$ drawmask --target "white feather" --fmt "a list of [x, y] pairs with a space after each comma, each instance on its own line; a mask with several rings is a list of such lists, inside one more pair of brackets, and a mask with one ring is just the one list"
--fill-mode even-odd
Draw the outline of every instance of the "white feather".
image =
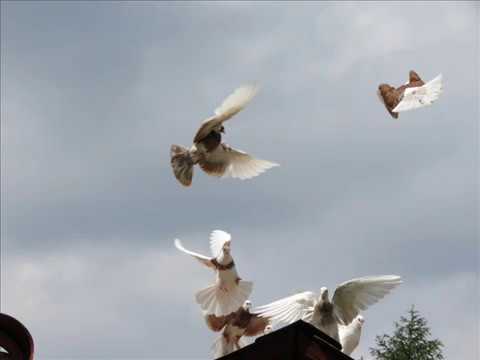
[[400, 102], [393, 110], [393, 112], [399, 112], [406, 111], [430, 105], [437, 100], [442, 92], [443, 88], [442, 80], [442, 76], [441, 74], [429, 82], [419, 87], [414, 87], [405, 89], [403, 96]]
[[340, 343], [342, 346], [342, 350], [345, 354], [349, 355], [356, 349], [359, 344], [361, 335], [362, 328], [362, 324], [357, 320], [362, 315], [358, 315], [350, 324], [345, 326], [340, 324], [339, 329], [339, 333]]
[[233, 352], [233, 343], [226, 342], [225, 336], [221, 335], [217, 337], [212, 345], [211, 349], [213, 353], [214, 359], [216, 359], [224, 356], [232, 352]]
[[215, 111], [216, 116], [222, 118], [222, 120], [225, 120], [237, 113], [247, 105], [256, 94], [258, 91], [258, 87], [255, 85], [245, 85], [238, 88], [222, 102], [222, 103]]
[[209, 134], [214, 129], [218, 129], [223, 123], [225, 121], [229, 119], [242, 110], [251, 100], [257, 92], [258, 88], [254, 85], [244, 85], [236, 90], [224, 100], [220, 106], [215, 111], [215, 115], [210, 117], [203, 121], [195, 136], [194, 141], [195, 142], [199, 141]]
[[203, 264], [209, 267], [213, 268], [214, 266], [211, 262], [211, 258], [208, 257], [198, 253], [185, 249], [179, 239], [175, 239], [174, 242], [176, 248], [181, 251], [195, 258]]
[[401, 278], [395, 275], [385, 275], [383, 276], [376, 276], [364, 277], [350, 280], [339, 285], [336, 289], [332, 299], [334, 306], [334, 311], [341, 322], [345, 325], [349, 324], [361, 311], [365, 310], [371, 305], [377, 302], [390, 292], [394, 288], [402, 283]]
[[242, 179], [243, 180], [251, 178], [256, 176], [271, 168], [279, 165], [275, 163], [268, 161], [254, 158], [245, 152], [231, 148], [227, 145], [223, 144], [222, 146], [218, 146], [215, 150], [206, 155], [206, 162], [214, 164], [221, 164], [224, 169], [222, 173], [211, 175], [217, 175], [225, 178], [229, 177]]
[[219, 288], [218, 283], [209, 286], [197, 292], [195, 296], [197, 302], [206, 314], [213, 314], [216, 316], [222, 316], [227, 315], [238, 310], [249, 297], [253, 288], [253, 283], [249, 281], [240, 280], [237, 285], [236, 283], [228, 289], [228, 292], [223, 291]]
[[275, 301], [269, 304], [258, 307], [253, 311], [255, 313], [262, 317], [269, 317], [272, 321], [273, 324], [282, 323], [291, 323], [301, 319], [308, 320], [305, 317], [312, 311], [315, 304], [316, 295], [312, 292], [306, 291]]
[[211, 253], [213, 257], [218, 257], [220, 254], [225, 243], [229, 241], [231, 241], [231, 235], [228, 233], [224, 231], [220, 230], [214, 230], [210, 235], [210, 247]]

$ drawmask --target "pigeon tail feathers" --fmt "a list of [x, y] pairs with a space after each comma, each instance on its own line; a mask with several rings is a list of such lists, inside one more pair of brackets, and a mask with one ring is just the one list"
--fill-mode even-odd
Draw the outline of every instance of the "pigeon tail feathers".
[[179, 182], [183, 185], [187, 187], [191, 185], [193, 176], [193, 170], [194, 162], [190, 153], [188, 149], [178, 145], [172, 145], [170, 153], [171, 157], [171, 165], [175, 176]]
[[195, 296], [197, 302], [208, 315], [213, 314], [216, 316], [222, 316], [227, 315], [238, 310], [250, 296], [253, 288], [253, 282], [240, 280], [237, 285], [225, 291], [220, 288], [218, 284], [211, 285], [197, 292]]
[[233, 344], [227, 342], [227, 340], [223, 334], [223, 332], [221, 335], [217, 337], [211, 347], [213, 354], [214, 359], [216, 359], [224, 356], [229, 354], [229, 353], [233, 352]]

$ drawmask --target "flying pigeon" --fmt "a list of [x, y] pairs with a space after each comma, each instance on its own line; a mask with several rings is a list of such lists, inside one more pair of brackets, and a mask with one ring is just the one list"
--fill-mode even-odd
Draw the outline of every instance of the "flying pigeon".
[[330, 302], [327, 287], [321, 287], [319, 296], [312, 291], [301, 292], [257, 308], [253, 311], [263, 317], [269, 317], [273, 323], [291, 323], [301, 319], [310, 323], [334, 339], [339, 343], [339, 325], [347, 325], [351, 323], [361, 310], [365, 310], [371, 305], [377, 302], [402, 282], [400, 276], [390, 275], [357, 278], [343, 283], [337, 287]]
[[383, 84], [379, 85], [377, 93], [380, 100], [385, 106], [392, 117], [397, 118], [399, 112], [410, 110], [430, 105], [439, 98], [443, 88], [442, 81], [442, 74], [439, 75], [429, 82], [425, 84], [416, 72], [412, 70], [409, 74], [409, 81], [403, 85], [397, 88], [395, 88], [387, 84]]
[[268, 318], [264, 318], [250, 312], [251, 303], [248, 299], [237, 311], [226, 316], [217, 317], [211, 314], [205, 316], [207, 326], [213, 331], [217, 332], [221, 331], [222, 333], [215, 341], [212, 347], [214, 354], [214, 358], [218, 358], [231, 353], [243, 347], [247, 344], [244, 337], [251, 337], [265, 334], [271, 331], [272, 327]]
[[210, 236], [210, 246], [212, 257], [205, 256], [185, 249], [179, 240], [175, 238], [175, 245], [179, 250], [192, 256], [205, 265], [213, 269], [216, 273], [216, 282], [210, 286], [197, 292], [195, 296], [197, 302], [206, 313], [221, 316], [227, 315], [238, 310], [251, 294], [253, 286], [252, 282], [243, 280], [238, 276], [234, 261], [231, 255], [231, 234], [220, 230], [214, 230]]
[[345, 354], [349, 355], [355, 350], [359, 343], [361, 335], [362, 327], [365, 321], [363, 315], [358, 315], [350, 324], [346, 325], [339, 325], [339, 335], [340, 343], [342, 346], [342, 350]]
[[279, 165], [265, 160], [256, 159], [244, 152], [233, 148], [222, 142], [221, 134], [225, 132], [223, 123], [242, 110], [251, 100], [257, 92], [257, 87], [252, 85], [246, 85], [237, 89], [215, 110], [215, 114], [203, 121], [194, 138], [192, 147], [188, 149], [178, 145], [172, 145], [170, 153], [171, 157], [171, 165], [175, 176], [180, 183], [185, 186], [191, 186], [193, 174], [193, 166], [197, 164], [209, 175], [220, 177], [229, 177], [242, 179], [248, 179], [256, 176], [268, 169]]

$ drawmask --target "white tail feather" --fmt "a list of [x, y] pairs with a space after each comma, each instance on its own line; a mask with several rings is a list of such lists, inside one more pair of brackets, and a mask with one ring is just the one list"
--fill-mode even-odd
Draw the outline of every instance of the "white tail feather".
[[251, 294], [253, 287], [253, 282], [240, 280], [237, 286], [234, 287], [227, 292], [222, 291], [217, 284], [211, 285], [197, 292], [195, 296], [197, 302], [207, 314], [213, 314], [216, 316], [220, 316], [227, 315], [239, 309]]
[[233, 352], [233, 344], [228, 343], [223, 335], [223, 331], [222, 330], [222, 335], [216, 338], [214, 342], [211, 347], [213, 354], [215, 359], [219, 358]]

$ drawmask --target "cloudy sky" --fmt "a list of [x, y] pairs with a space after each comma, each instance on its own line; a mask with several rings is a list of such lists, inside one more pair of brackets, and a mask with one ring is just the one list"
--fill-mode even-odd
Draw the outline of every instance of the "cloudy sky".
[[[317, 290], [361, 275], [400, 274], [405, 284], [367, 312], [362, 344], [353, 356], [368, 359], [376, 335], [392, 331], [394, 322], [413, 304], [427, 318], [434, 336], [443, 340], [447, 359], [466, 360], [478, 357], [479, 291], [479, 255], [477, 224], [479, 8], [475, 3], [239, 3], [17, 2], [1, 2], [1, 309], [25, 322], [36, 340], [37, 359], [103, 358], [207, 359], [215, 335], [207, 330], [192, 294], [212, 282], [212, 273], [173, 248], [173, 239], [178, 236], [190, 248], [207, 254], [209, 232], [217, 228], [232, 232], [234, 253], [241, 277], [256, 282], [251, 301], [257, 306], [300, 290]], [[183, 188], [174, 180], [169, 163], [170, 144], [190, 145], [197, 126], [236, 87], [251, 80], [261, 84], [261, 91], [247, 109], [228, 123], [226, 143], [282, 165], [252, 180], [218, 180], [196, 170], [192, 188]], [[411, 68], [428, 80], [442, 72], [445, 91], [436, 105], [405, 114], [394, 121], [379, 102], [375, 91], [381, 81], [397, 85], [405, 82]]]

